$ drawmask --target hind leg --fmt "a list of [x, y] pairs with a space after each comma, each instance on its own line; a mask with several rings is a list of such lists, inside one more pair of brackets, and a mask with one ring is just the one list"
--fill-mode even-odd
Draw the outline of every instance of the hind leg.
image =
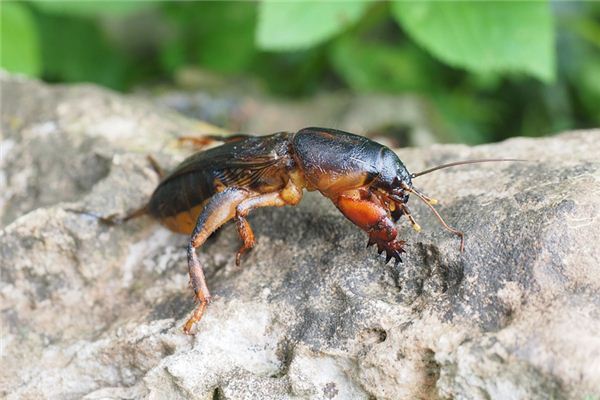
[[190, 279], [190, 283], [193, 290], [195, 299], [199, 303], [191, 317], [188, 319], [183, 328], [185, 333], [189, 334], [194, 324], [200, 320], [207, 306], [211, 300], [211, 296], [206, 283], [203, 270], [196, 253], [195, 249], [201, 246], [213, 232], [236, 215], [236, 207], [251, 194], [246, 190], [230, 188], [213, 196], [203, 209], [198, 218], [187, 248], [188, 267]]

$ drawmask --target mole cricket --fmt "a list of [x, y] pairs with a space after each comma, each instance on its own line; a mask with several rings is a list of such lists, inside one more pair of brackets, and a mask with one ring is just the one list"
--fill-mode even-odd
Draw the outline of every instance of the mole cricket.
[[[294, 133], [284, 132], [263, 136], [238, 135], [217, 138], [225, 144], [194, 154], [186, 159], [161, 181], [146, 205], [129, 216], [125, 220], [144, 214], [151, 215], [172, 231], [191, 235], [187, 249], [188, 268], [191, 286], [198, 305], [183, 327], [185, 333], [190, 334], [194, 324], [200, 320], [211, 298], [196, 251], [214, 231], [230, 220], [234, 219], [243, 244], [235, 256], [238, 266], [242, 255], [255, 245], [254, 233], [247, 219], [249, 213], [256, 208], [267, 207], [296, 206], [302, 198], [303, 190], [316, 191], [329, 198], [344, 216], [368, 234], [368, 246], [376, 245], [379, 253], [386, 252], [386, 263], [392, 259], [400, 263], [405, 241], [399, 239], [395, 223], [404, 215], [416, 231], [420, 230], [407, 205], [410, 194], [414, 195], [426, 204], [446, 229], [460, 237], [462, 251], [464, 247], [464, 234], [446, 224], [433, 206], [437, 201], [423, 194], [413, 186], [413, 180], [422, 175], [444, 168], [471, 163], [495, 161], [521, 161], [512, 159], [471, 160], [441, 165], [418, 173], [410, 173], [394, 151], [383, 145], [364, 137], [335, 129], [310, 127]], [[196, 141], [207, 143], [202, 138]]]

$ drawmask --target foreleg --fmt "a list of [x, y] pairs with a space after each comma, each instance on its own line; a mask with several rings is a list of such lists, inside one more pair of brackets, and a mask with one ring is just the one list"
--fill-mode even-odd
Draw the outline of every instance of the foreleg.
[[405, 242], [397, 239], [397, 232], [392, 219], [388, 211], [381, 205], [374, 202], [369, 198], [362, 198], [360, 191], [349, 191], [341, 194], [334, 202], [340, 211], [351, 221], [369, 234], [369, 239], [368, 246], [377, 244], [379, 254], [386, 250], [386, 263], [393, 257], [397, 262], [402, 262], [400, 254], [404, 252], [403, 246]]

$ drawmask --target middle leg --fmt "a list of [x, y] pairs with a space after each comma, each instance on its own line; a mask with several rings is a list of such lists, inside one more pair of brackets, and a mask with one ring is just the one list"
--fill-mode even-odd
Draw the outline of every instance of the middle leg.
[[241, 256], [255, 245], [256, 240], [252, 229], [246, 218], [251, 211], [257, 208], [264, 207], [281, 207], [287, 205], [297, 205], [300, 201], [302, 197], [302, 190], [295, 185], [292, 181], [289, 181], [285, 188], [281, 191], [263, 194], [258, 196], [246, 199], [239, 204], [236, 209], [236, 222], [239, 234], [243, 242], [242, 246], [236, 254], [236, 265], [240, 265]]

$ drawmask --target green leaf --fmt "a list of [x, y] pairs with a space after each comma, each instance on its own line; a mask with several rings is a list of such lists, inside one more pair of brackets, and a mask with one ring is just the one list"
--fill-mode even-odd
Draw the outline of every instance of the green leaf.
[[43, 0], [32, 1], [36, 8], [43, 12], [61, 15], [67, 15], [87, 17], [93, 17], [102, 15], [107, 16], [122, 16], [134, 13], [144, 9], [153, 8], [157, 3], [142, 1], [101, 1], [95, 0], [87, 1]]
[[[86, 19], [67, 16], [46, 14], [37, 19], [41, 40], [41, 49], [44, 61], [44, 79], [52, 81], [81, 82], [81, 81], [92, 82], [120, 90], [125, 88], [127, 71], [132, 70], [125, 57], [110, 44], [97, 24]], [[139, 74], [139, 70], [134, 71]]]
[[321, 43], [341, 32], [347, 27], [358, 20], [367, 8], [368, 2], [363, 1], [291, 2], [262, 1], [260, 5], [258, 25], [256, 33], [256, 42], [258, 47], [264, 50], [279, 51], [289, 51], [309, 48]]
[[249, 2], [240, 3], [236, 2], [205, 2], [197, 4], [204, 17], [200, 25], [196, 26], [197, 31], [196, 44], [199, 64], [223, 72], [237, 73], [246, 71], [256, 52], [253, 39], [256, 16], [256, 4]]
[[33, 76], [38, 76], [41, 71], [40, 48], [39, 50], [38, 36], [31, 13], [24, 5], [16, 2], [3, 2], [0, 6], [0, 66], [12, 72], [18, 72]]
[[480, 98], [471, 93], [452, 92], [454, 93], [438, 93], [430, 98], [437, 113], [438, 130], [442, 133], [443, 139], [453, 142], [459, 142], [474, 145], [488, 142], [493, 140], [492, 127], [497, 121], [501, 112], [500, 107], [491, 100], [484, 98]]
[[587, 58], [587, 62], [582, 67], [576, 82], [576, 89], [578, 92], [583, 105], [588, 111], [591, 118], [596, 124], [600, 124], [600, 111], [598, 107], [600, 103], [600, 57], [591, 55]]
[[555, 77], [555, 57], [553, 39], [553, 22], [550, 8], [546, 1], [518, 2], [509, 1], [429, 2], [416, 2], [394, 1], [392, 7], [394, 16], [412, 38], [439, 59], [452, 66], [465, 68], [477, 72], [522, 72], [530, 74], [546, 82], [552, 82]]
[[257, 4], [250, 2], [182, 2], [166, 4], [164, 11], [168, 19], [172, 34], [161, 46], [161, 58], [163, 66], [169, 71], [174, 71], [184, 65], [192, 63], [198, 64], [205, 68], [221, 72], [234, 74], [249, 71], [257, 53], [254, 43], [253, 35], [255, 31], [256, 24]]
[[439, 82], [438, 78], [439, 74], [430, 58], [417, 48], [408, 44], [401, 46], [393, 46], [383, 43], [362, 41], [353, 36], [348, 36], [335, 41], [330, 56], [331, 62], [337, 73], [341, 75], [351, 88], [357, 91], [370, 92], [376, 91], [381, 92], [424, 91], [434, 88]]
[[326, 71], [326, 49], [322, 47], [315, 47], [307, 50], [292, 52], [262, 54], [257, 60], [254, 69], [273, 93], [285, 96], [305, 96], [310, 95], [323, 86], [324, 76], [324, 71]]

